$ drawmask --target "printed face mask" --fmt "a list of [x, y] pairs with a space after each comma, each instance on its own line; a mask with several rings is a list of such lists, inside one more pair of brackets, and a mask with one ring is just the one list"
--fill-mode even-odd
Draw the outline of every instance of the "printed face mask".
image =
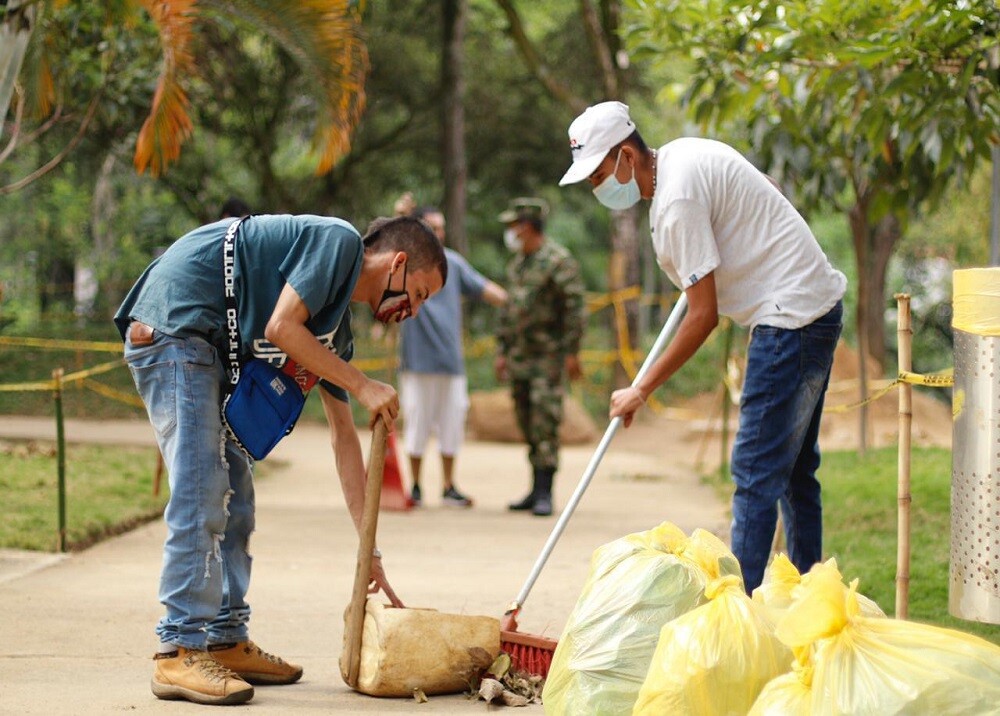
[[411, 305], [408, 293], [405, 291], [408, 268], [404, 266], [404, 277], [402, 290], [391, 290], [392, 273], [390, 274], [386, 289], [384, 290], [379, 303], [375, 311], [375, 319], [385, 324], [392, 322], [398, 323], [411, 315]]
[[623, 185], [616, 178], [617, 171], [623, 152], [619, 150], [614, 169], [598, 186], [593, 189], [593, 193], [600, 203], [613, 210], [622, 210], [632, 207], [641, 199], [641, 193], [635, 177], [635, 168], [633, 167], [631, 180]]
[[512, 252], [517, 252], [521, 250], [522, 246], [522, 240], [518, 235], [516, 229], [512, 228], [509, 228], [505, 230], [503, 235], [504, 243], [508, 250]]

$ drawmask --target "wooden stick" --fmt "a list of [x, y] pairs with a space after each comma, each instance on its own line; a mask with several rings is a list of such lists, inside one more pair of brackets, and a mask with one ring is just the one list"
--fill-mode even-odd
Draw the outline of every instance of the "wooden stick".
[[[899, 386], [899, 403], [897, 505], [897, 561], [895, 615], [897, 619], [906, 619], [908, 615], [908, 603], [910, 572], [911, 448], [912, 404], [912, 386], [902, 382]], [[898, 312], [897, 325], [898, 347], [898, 367], [900, 371], [912, 371], [912, 340], [910, 298], [908, 294], [896, 293]]]
[[165, 466], [162, 454], [157, 447], [157, 460], [154, 473], [152, 493], [154, 497], [158, 497], [160, 493], [162, 478]]
[[386, 449], [387, 431], [384, 421], [380, 418], [376, 421], [373, 432], [365, 488], [365, 497], [357, 559], [357, 564], [352, 599], [345, 618], [344, 650], [340, 665], [343, 679], [353, 689], [357, 688], [359, 676], [363, 626], [366, 608], [376, 534]]
[[66, 453], [63, 402], [63, 378], [64, 372], [62, 368], [58, 368], [52, 371], [54, 390], [54, 400], [56, 417], [57, 447], [57, 462], [58, 536], [58, 547], [60, 552], [65, 552], [67, 548], [66, 490]]

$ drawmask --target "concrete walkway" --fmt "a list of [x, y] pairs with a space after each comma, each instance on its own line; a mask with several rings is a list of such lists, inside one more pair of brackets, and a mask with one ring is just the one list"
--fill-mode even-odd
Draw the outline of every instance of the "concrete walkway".
[[[164, 527], [157, 521], [78, 553], [65, 556], [0, 551], [0, 714], [205, 714], [206, 706], [157, 700], [149, 691], [155, 637], [153, 628], [162, 611], [156, 597]], [[432, 697], [424, 705], [408, 699], [378, 699], [354, 693], [342, 683], [339, 668], [344, 612], [351, 594], [358, 539], [343, 504], [325, 426], [300, 425], [266, 462], [257, 483], [257, 529], [252, 546], [256, 561], [250, 599], [254, 609], [252, 636], [264, 648], [305, 666], [303, 681], [291, 687], [259, 687], [252, 702], [226, 711], [260, 714], [317, 713], [481, 713], [501, 709], [457, 695]], [[431, 607], [444, 612], [499, 616], [519, 591], [556, 520], [508, 513], [504, 504], [527, 489], [527, 471], [524, 446], [468, 442], [458, 458], [458, 485], [477, 500], [472, 510], [441, 507], [439, 461], [435, 451], [425, 457], [424, 509], [381, 513], [378, 541], [390, 581], [408, 606]], [[691, 463], [698, 441], [683, 422], [660, 422], [619, 433], [523, 608], [520, 631], [558, 637], [587, 575], [591, 553], [602, 544], [669, 519], [688, 532], [700, 526], [726, 538], [726, 507], [711, 489], [701, 485]], [[152, 445], [152, 434], [145, 422], [67, 422], [68, 441]], [[557, 483], [557, 509], [565, 504], [583, 473], [596, 445], [564, 447]], [[52, 439], [55, 433], [51, 420], [0, 416], [0, 438]], [[366, 452], [370, 435], [362, 432], [362, 444]], [[526, 712], [541, 713], [541, 706], [530, 706]]]

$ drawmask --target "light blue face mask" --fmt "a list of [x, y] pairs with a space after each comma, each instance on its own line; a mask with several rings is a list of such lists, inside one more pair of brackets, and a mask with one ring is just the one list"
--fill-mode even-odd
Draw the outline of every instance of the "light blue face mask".
[[635, 170], [633, 166], [632, 177], [628, 182], [623, 184], [617, 180], [616, 175], [622, 154], [620, 149], [614, 169], [598, 186], [593, 189], [593, 193], [600, 203], [613, 210], [624, 210], [633, 206], [641, 199], [641, 192], [635, 177]]

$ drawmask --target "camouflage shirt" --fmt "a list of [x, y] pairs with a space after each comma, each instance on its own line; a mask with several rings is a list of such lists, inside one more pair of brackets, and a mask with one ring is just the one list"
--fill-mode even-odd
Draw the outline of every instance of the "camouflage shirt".
[[528, 378], [540, 369], [561, 377], [565, 357], [579, 352], [585, 322], [583, 286], [577, 262], [564, 247], [546, 240], [539, 250], [530, 255], [518, 254], [507, 266], [507, 285], [509, 300], [502, 312], [497, 336], [501, 355], [507, 358], [511, 378]]

